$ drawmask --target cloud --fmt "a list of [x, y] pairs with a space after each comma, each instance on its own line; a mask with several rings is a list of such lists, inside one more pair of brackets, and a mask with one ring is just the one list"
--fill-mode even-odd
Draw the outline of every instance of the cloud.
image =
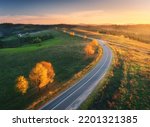
[[27, 23], [44, 24], [42, 23], [47, 24], [68, 23], [80, 23], [87, 20], [87, 18], [91, 17], [91, 19], [95, 17], [99, 17], [104, 12], [101, 10], [93, 10], [89, 11], [82, 11], [74, 12], [70, 12], [66, 14], [46, 14], [42, 16], [41, 15], [39, 16], [35, 15], [37, 16], [22, 15], [10, 16], [12, 15], [8, 16], [0, 16], [0, 20], [1, 22], [5, 22], [22, 23]]
[[78, 24], [82, 23], [87, 24], [125, 24], [135, 23], [138, 24], [143, 23], [141, 24], [146, 24], [150, 23], [150, 13], [149, 13], [145, 11], [130, 11], [111, 12], [100, 10], [87, 10], [87, 11], [69, 12], [64, 14], [60, 13], [56, 14], [49, 14], [38, 16], [40, 15], [34, 16], [23, 15], [13, 16], [0, 16], [0, 21], [1, 23], [8, 22], [16, 23], [33, 24], [57, 24], [61, 23], [74, 24]]

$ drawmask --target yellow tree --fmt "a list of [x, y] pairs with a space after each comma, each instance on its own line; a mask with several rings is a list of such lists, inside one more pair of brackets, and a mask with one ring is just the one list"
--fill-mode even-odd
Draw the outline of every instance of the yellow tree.
[[95, 48], [99, 45], [97, 40], [95, 39], [91, 41], [90, 44], [93, 48]]
[[87, 55], [91, 55], [95, 54], [95, 52], [98, 46], [99, 45], [97, 40], [94, 40], [92, 41], [85, 46], [84, 50], [86, 54]]
[[28, 83], [27, 79], [23, 76], [19, 76], [16, 80], [16, 87], [17, 91], [23, 93], [21, 94], [25, 94], [27, 91], [29, 86]]
[[87, 56], [88, 55], [89, 57], [89, 55], [93, 55], [95, 52], [91, 45], [88, 44], [84, 49], [84, 50]]
[[74, 32], [70, 32], [70, 35], [73, 36], [76, 34]]
[[54, 70], [51, 64], [52, 63], [50, 63], [43, 61], [41, 62], [36, 64], [36, 65], [32, 70], [29, 75], [30, 80], [32, 84], [36, 85], [40, 88], [44, 87], [45, 86], [49, 84], [47, 83], [52, 83], [54, 81], [54, 77], [55, 75]]
[[42, 61], [41, 63], [47, 70], [47, 75], [50, 83], [51, 83], [55, 80], [54, 79], [55, 74], [52, 64], [45, 61]]

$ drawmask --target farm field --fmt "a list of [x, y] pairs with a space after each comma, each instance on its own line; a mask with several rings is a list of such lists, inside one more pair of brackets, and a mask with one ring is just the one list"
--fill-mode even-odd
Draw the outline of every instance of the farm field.
[[[97, 30], [100, 30], [94, 27], [90, 27], [90, 29], [83, 29], [83, 27], [79, 28], [81, 29], [74, 28], [74, 30], [79, 32], [79, 33], [83, 34], [104, 40], [108, 46], [109, 45], [112, 49], [114, 54], [113, 65], [110, 70], [105, 79], [101, 82], [99, 84], [95, 90], [89, 97], [81, 106], [80, 109], [93, 109], [97, 110], [110, 109], [142, 109], [149, 110], [150, 108], [150, 102], [149, 104], [150, 96], [150, 65], [149, 67], [150, 59], [150, 44], [148, 41], [142, 40], [144, 41], [139, 41], [136, 39], [126, 37], [116, 33], [120, 30], [117, 29], [115, 35], [105, 33], [105, 34], [97, 32]], [[148, 34], [147, 29], [146, 30], [143, 34]], [[131, 31], [126, 30], [127, 31], [129, 35]], [[107, 27], [108, 29], [112, 29], [111, 25], [110, 27], [111, 28]], [[121, 26], [119, 27], [126, 28], [125, 26]], [[139, 29], [137, 29], [138, 33]], [[93, 29], [93, 31], [90, 30]]]
[[77, 30], [79, 28], [85, 30], [89, 30], [95, 32], [103, 34], [112, 35], [116, 35], [123, 36], [127, 38], [133, 39], [139, 41], [145, 42], [146, 43], [150, 43], [150, 25], [147, 25], [142, 24], [138, 25], [99, 25], [91, 26], [89, 25], [88, 27], [88, 25], [76, 27]]
[[[79, 79], [92, 68], [95, 63], [92, 62], [97, 58], [97, 53], [91, 57], [86, 57], [84, 50], [85, 45], [90, 42], [89, 40], [71, 36], [66, 34], [61, 31], [55, 30], [53, 27], [49, 30], [43, 30], [33, 35], [41, 38], [42, 34], [48, 33], [52, 38], [46, 39], [38, 43], [32, 43], [24, 42], [26, 43], [15, 47], [5, 48], [4, 47], [0, 49], [0, 60], [1, 58], [0, 67], [0, 109], [37, 109], [38, 107], [54, 97], [74, 83], [75, 81]], [[32, 86], [28, 89], [27, 93], [23, 95], [19, 93], [17, 93], [15, 88], [16, 82], [16, 78], [21, 75], [25, 76], [28, 80], [29, 74], [32, 69], [37, 63], [43, 61], [50, 62], [53, 66], [55, 73], [54, 82], [39, 90], [39, 89], [32, 88]], [[10, 37], [4, 41], [6, 41], [9, 43], [16, 38], [15, 37]], [[89, 64], [94, 63], [91, 65]], [[13, 35], [8, 35], [11, 36]]]

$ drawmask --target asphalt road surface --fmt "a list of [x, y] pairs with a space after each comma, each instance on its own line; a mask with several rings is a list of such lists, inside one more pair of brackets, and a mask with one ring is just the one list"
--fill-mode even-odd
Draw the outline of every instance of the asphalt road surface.
[[[71, 87], [62, 93], [57, 97], [50, 101], [42, 107], [39, 109], [44, 110], [72, 110], [77, 109], [81, 104], [89, 95], [95, 88], [99, 82], [100, 82], [107, 72], [111, 64], [112, 58], [112, 52], [110, 48], [103, 42], [105, 41], [99, 40], [97, 39], [100, 45], [102, 46], [103, 50], [103, 55], [102, 57], [95, 67], [79, 81], [76, 83]], [[82, 35], [76, 34], [76, 36], [83, 37]], [[88, 38], [91, 39], [95, 39], [93, 38]]]

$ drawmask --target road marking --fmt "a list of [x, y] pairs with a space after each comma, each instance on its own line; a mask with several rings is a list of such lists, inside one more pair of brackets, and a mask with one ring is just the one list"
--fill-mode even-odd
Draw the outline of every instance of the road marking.
[[[74, 99], [76, 100], [72, 102], [66, 109], [69, 110], [69, 107], [77, 100], [83, 95], [83, 92], [82, 95], [81, 95], [76, 99]], [[102, 76], [101, 78], [100, 76], [100, 81], [105, 73], [103, 71]]]
[[[94, 67], [90, 72], [85, 75], [85, 76], [72, 86], [70, 88], [63, 92], [55, 98], [51, 100], [51, 101], [47, 103], [38, 110], [41, 110], [47, 106], [55, 100], [57, 99], [64, 94], [74, 87], [80, 82], [85, 79], [88, 74], [94, 70]], [[88, 38], [92, 40], [93, 39], [95, 38]], [[78, 35], [76, 34], [76, 36], [80, 36]], [[99, 38], [98, 40], [100, 40]], [[66, 33], [67, 33], [67, 32], [66, 31]], [[68, 33], [69, 35], [69, 32]], [[101, 41], [102, 41], [102, 40], [101, 39]], [[96, 67], [95, 66], [95, 68], [96, 68]]]
[[[61, 104], [72, 95], [82, 87], [88, 83], [99, 71], [104, 65], [106, 62], [108, 58], [108, 52], [107, 55], [107, 56], [104, 63], [103, 64], [97, 71], [94, 75], [83, 84], [72, 93], [63, 100], [56, 105], [56, 106], [51, 109], [52, 110], [56, 108], [57, 106]], [[107, 50], [105, 51], [107, 52]]]
[[[67, 110], [69, 110], [69, 107], [76, 101], [83, 95], [83, 92], [82, 95], [81, 95], [76, 99], [74, 99], [76, 100], [72, 102], [66, 109]], [[106, 72], [107, 71], [103, 72], [98, 82], [100, 82], [101, 79], [105, 76]], [[110, 64], [112, 59], [112, 55], [111, 54], [111, 59], [109, 60], [108, 67]], [[93, 88], [94, 89], [96, 86]], [[105, 70], [106, 70], [106, 69], [105, 68]], [[87, 97], [86, 96], [86, 98], [87, 98]]]
[[[92, 72], [93, 70], [94, 72], [94, 68], [92, 71], [91, 69], [91, 72], [87, 73], [84, 78], [83, 78], [80, 80], [75, 84], [67, 90], [61, 93], [60, 95], [53, 99], [42, 107], [39, 109], [42, 109], [49, 105], [51, 103], [56, 100], [61, 96], [77, 85], [79, 83], [85, 79], [88, 74]], [[104, 63], [103, 64], [98, 70], [88, 81], [81, 86], [77, 89], [71, 94], [66, 98], [63, 99], [65, 100], [63, 100], [54, 107], [51, 109], [53, 109], [58, 106], [58, 105], [62, 103], [73, 94], [79, 89], [84, 86], [87, 82], [93, 78], [93, 76], [94, 76], [95, 76], [102, 67], [103, 65], [104, 67], [104, 65], [106, 62], [108, 58], [108, 49], [106, 50], [107, 54], [107, 58], [106, 58]], [[100, 44], [105, 42], [102, 41], [104, 40], [96, 39], [100, 41], [101, 41]], [[94, 38], [90, 38], [88, 39], [92, 39]], [[104, 47], [102, 44], [103, 48], [104, 48]], [[75, 35], [78, 36], [80, 35]], [[80, 37], [82, 37], [81, 35]], [[96, 67], [97, 67], [96, 65], [95, 69]]]

